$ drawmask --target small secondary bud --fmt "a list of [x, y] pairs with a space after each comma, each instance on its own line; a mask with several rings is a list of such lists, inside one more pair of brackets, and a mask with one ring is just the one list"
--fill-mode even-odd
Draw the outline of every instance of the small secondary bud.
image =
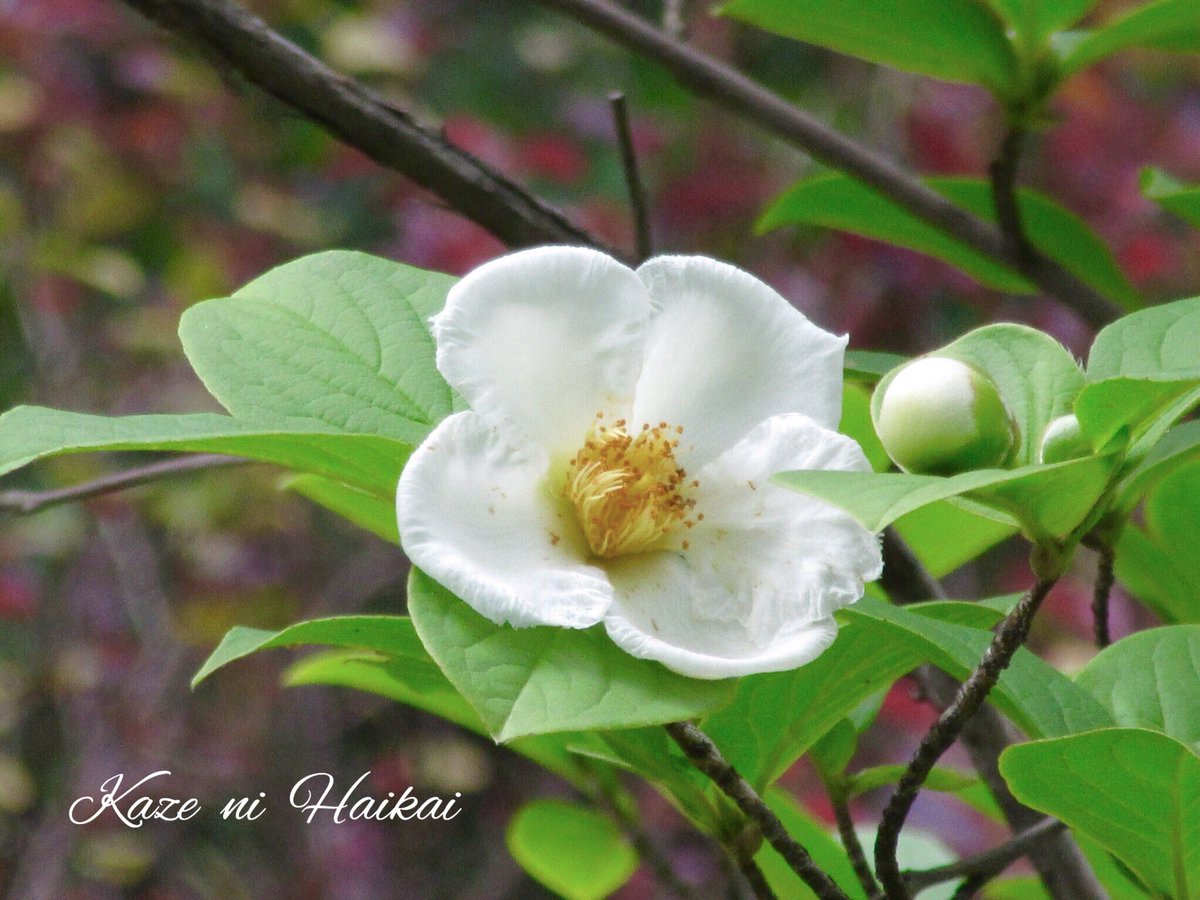
[[1015, 426], [993, 381], [977, 369], [954, 359], [927, 357], [908, 364], [891, 380], [882, 399], [876, 424], [880, 439], [892, 460], [905, 471], [923, 474], [950, 475], [974, 469], [996, 467], [1005, 463], [1015, 442]]
[[1067, 414], [1051, 421], [1044, 430], [1039, 451], [1039, 462], [1045, 464], [1062, 462], [1090, 455], [1093, 451], [1090, 443], [1082, 433], [1079, 421], [1075, 415]]

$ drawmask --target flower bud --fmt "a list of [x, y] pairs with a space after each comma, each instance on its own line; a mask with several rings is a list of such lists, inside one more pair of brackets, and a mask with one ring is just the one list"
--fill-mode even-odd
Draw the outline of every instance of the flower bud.
[[1039, 462], [1045, 464], [1068, 461], [1089, 455], [1093, 452], [1091, 444], [1082, 433], [1079, 421], [1075, 415], [1067, 414], [1051, 421], [1044, 430], [1039, 451]]
[[974, 469], [1002, 466], [1008, 458], [1016, 437], [1014, 423], [993, 382], [976, 368], [953, 359], [928, 357], [909, 363], [891, 380], [881, 401], [876, 424], [879, 437], [892, 460], [905, 471], [923, 474], [950, 475]]

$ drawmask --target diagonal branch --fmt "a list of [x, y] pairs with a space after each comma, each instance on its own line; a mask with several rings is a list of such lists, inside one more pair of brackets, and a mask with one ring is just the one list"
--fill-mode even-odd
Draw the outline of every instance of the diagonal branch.
[[899, 835], [918, 793], [936, 762], [957, 738], [966, 722], [981, 706], [1018, 649], [1024, 644], [1034, 616], [1056, 581], [1056, 576], [1040, 579], [1003, 621], [978, 666], [959, 689], [954, 701], [941, 715], [922, 740], [882, 815], [875, 845], [876, 872], [889, 900], [906, 900], [910, 896], [899, 867], [896, 855]]
[[903, 877], [910, 891], [914, 893], [929, 887], [968, 876], [976, 876], [989, 879], [999, 874], [1015, 861], [1029, 852], [1032, 847], [1066, 830], [1065, 824], [1053, 818], [1046, 818], [1015, 836], [1006, 843], [953, 863], [929, 869], [905, 872]]
[[862, 844], [857, 835], [847, 797], [841, 787], [827, 783], [826, 787], [833, 810], [840, 840], [862, 889], [868, 897], [875, 897], [880, 890], [869, 864]]
[[239, 75], [384, 166], [395, 169], [442, 198], [450, 206], [512, 247], [546, 243], [568, 243], [598, 246], [598, 241], [541, 200], [390, 104], [359, 83], [339, 73], [269, 28], [263, 21], [230, 0], [120, 0], [190, 44], [195, 45]]
[[245, 464], [250, 461], [243, 458], [213, 454], [201, 454], [174, 458], [132, 468], [67, 487], [41, 491], [13, 490], [0, 491], [0, 512], [31, 514], [52, 506], [79, 501], [137, 486], [186, 472]]
[[665, 730], [695, 767], [709, 778], [761, 831], [762, 835], [821, 900], [848, 900], [847, 896], [827, 874], [814, 861], [804, 847], [788, 834], [783, 824], [751, 786], [722, 755], [714, 742], [694, 725], [682, 721], [664, 725]]
[[[1012, 795], [999, 771], [998, 758], [1004, 749], [1016, 740], [1013, 730], [992, 705], [984, 704], [965, 724], [960, 739], [981, 778], [997, 801], [1007, 822], [1014, 832], [1022, 832], [1042, 820], [1042, 814], [1023, 805]], [[1027, 854], [1050, 895], [1058, 900], [1102, 900], [1106, 895], [1070, 834], [1063, 831], [1029, 847]], [[933, 599], [946, 599], [942, 587], [920, 563], [894, 530], [889, 528], [883, 535], [884, 569], [881, 584], [893, 602], [904, 605]], [[937, 708], [944, 710], [953, 704], [960, 682], [934, 666], [921, 666], [914, 674], [924, 695]]]
[[1116, 306], [1055, 261], [1035, 250], [1023, 254], [995, 227], [948, 200], [894, 162], [833, 129], [731, 67], [673, 38], [648, 22], [606, 0], [537, 0], [541, 5], [561, 11], [629, 49], [654, 60], [672, 73], [688, 89], [721, 105], [805, 151], [818, 160], [863, 182], [917, 217], [994, 260], [1015, 269], [1045, 291], [1068, 303], [1094, 325], [1104, 325], [1120, 315]]

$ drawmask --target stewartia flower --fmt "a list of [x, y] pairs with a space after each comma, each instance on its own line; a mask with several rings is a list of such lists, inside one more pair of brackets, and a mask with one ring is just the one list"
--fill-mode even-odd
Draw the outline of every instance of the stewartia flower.
[[834, 611], [857, 600], [882, 568], [878, 541], [843, 511], [768, 482], [777, 472], [801, 469], [868, 470], [859, 446], [835, 431], [840, 415], [844, 340], [815, 327], [771, 289], [742, 270], [701, 257], [657, 257], [634, 271], [596, 250], [554, 247], [519, 252], [477, 268], [451, 289], [445, 310], [434, 319], [438, 369], [471, 407], [444, 420], [414, 453], [399, 482], [398, 515], [403, 547], [414, 563], [495, 623], [586, 628], [602, 622], [615, 643], [635, 657], [654, 659], [690, 677], [715, 678], [794, 668], [816, 657], [835, 637]]

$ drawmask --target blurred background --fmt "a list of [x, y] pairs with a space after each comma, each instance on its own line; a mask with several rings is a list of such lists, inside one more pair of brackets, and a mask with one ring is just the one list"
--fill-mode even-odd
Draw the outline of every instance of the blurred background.
[[[400, 551], [278, 488], [280, 473], [258, 465], [197, 474], [25, 518], [0, 512], [0, 886], [16, 898], [534, 898], [545, 895], [509, 858], [502, 835], [511, 811], [531, 797], [571, 795], [565, 785], [519, 758], [418, 712], [336, 688], [279, 688], [288, 651], [258, 655], [229, 668], [192, 694], [188, 679], [230, 625], [279, 627], [304, 617], [357, 611], [402, 612], [405, 564]], [[0, 0], [0, 410], [25, 401], [105, 414], [216, 410], [180, 353], [175, 324], [189, 304], [228, 293], [273, 265], [312, 251], [345, 246], [456, 274], [503, 252], [500, 243], [426, 194], [190, 52], [113, 0]], [[790, 229], [755, 237], [754, 222], [768, 201], [812, 167], [805, 157], [690, 96], [659, 70], [528, 2], [479, 3], [468, 0], [255, 0], [252, 8], [297, 43], [445, 130], [446, 134], [618, 246], [632, 246], [632, 228], [606, 94], [626, 91], [659, 251], [700, 252], [733, 261], [764, 278], [824, 328], [851, 334], [851, 347], [912, 353], [931, 349], [986, 321], [1019, 320], [1047, 330], [1079, 354], [1091, 343], [1086, 322], [1050, 300], [1000, 295], [927, 257], [840, 233]], [[1108, 243], [1128, 277], [1152, 300], [1194, 295], [1200, 282], [1197, 236], [1139, 194], [1138, 170], [1152, 163], [1183, 180], [1200, 181], [1200, 61], [1130, 52], [1072, 79], [1054, 104], [1055, 119], [1032, 142], [1023, 177], [1086, 219]], [[998, 112], [985, 92], [884, 70], [695, 12], [689, 39], [921, 173], [984, 174], [1001, 137]], [[370, 792], [462, 793], [463, 814], [450, 823], [311, 824], [284, 803], [290, 785], [308, 772], [331, 772], [345, 786], [370, 769]], [[118, 771], [135, 778], [170, 768], [170, 794], [198, 797], [206, 812], [186, 823], [128, 830], [111, 819], [76, 828], [66, 818], [67, 805]], [[1035, 636], [1038, 649], [1069, 670], [1089, 655], [1088, 561], [1057, 590]], [[713, 846], [690, 832], [663, 800], [641, 791], [643, 815], [685, 880], [723, 879]], [[861, 754], [863, 762], [902, 761], [933, 714], [900, 682]], [[922, 797], [913, 821], [960, 853], [977, 850], [1003, 835], [952, 800]], [[1003, 546], [948, 581], [963, 596], [995, 595], [1026, 585], [1023, 556]], [[0, 486], [38, 488], [74, 483], [130, 463], [129, 457], [77, 456], [39, 465]], [[216, 813], [229, 797], [268, 793], [268, 814], [255, 822], [224, 823]], [[819, 784], [803, 763], [784, 780], [816, 816], [832, 820]], [[1113, 612], [1116, 636], [1150, 620], [1118, 595]], [[653, 879], [640, 871], [619, 897], [653, 897]], [[858, 809], [868, 818], [885, 798], [876, 791]]]

